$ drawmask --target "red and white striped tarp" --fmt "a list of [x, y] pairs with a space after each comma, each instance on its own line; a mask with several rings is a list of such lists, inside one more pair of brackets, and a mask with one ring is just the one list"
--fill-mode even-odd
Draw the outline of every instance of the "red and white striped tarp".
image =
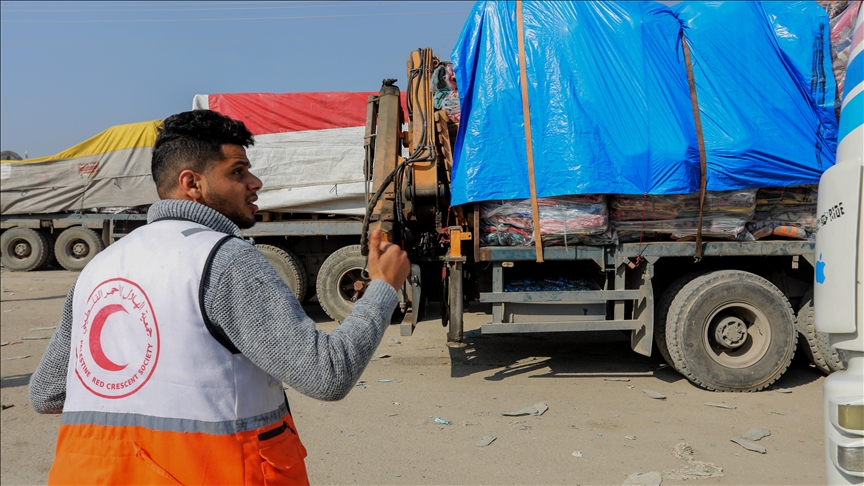
[[367, 100], [371, 92], [324, 92], [320, 93], [250, 93], [195, 95], [192, 109], [210, 109], [243, 122], [255, 137], [255, 145], [247, 149], [253, 172], [264, 182], [257, 204], [261, 210], [285, 212], [304, 212], [363, 215], [364, 211], [364, 132]]

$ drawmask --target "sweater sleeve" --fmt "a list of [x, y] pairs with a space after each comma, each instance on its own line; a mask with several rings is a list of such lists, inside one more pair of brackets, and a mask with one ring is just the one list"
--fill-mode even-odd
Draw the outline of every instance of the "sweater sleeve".
[[30, 380], [29, 389], [29, 399], [32, 407], [37, 413], [50, 414], [62, 413], [66, 396], [66, 381], [71, 345], [72, 317], [72, 307], [75, 285], [74, 283], [68, 293], [65, 301], [61, 319], [47, 346], [46, 350]]
[[233, 238], [217, 249], [208, 273], [203, 280], [205, 312], [213, 324], [222, 330], [238, 350], [263, 370], [305, 395], [322, 400], [338, 400], [344, 398], [356, 383], [380, 342], [398, 302], [395, 288], [383, 281], [372, 281], [362, 298], [355, 303], [352, 314], [330, 334], [316, 329], [314, 321], [307, 316], [293, 293], [262, 254], [253, 245]]

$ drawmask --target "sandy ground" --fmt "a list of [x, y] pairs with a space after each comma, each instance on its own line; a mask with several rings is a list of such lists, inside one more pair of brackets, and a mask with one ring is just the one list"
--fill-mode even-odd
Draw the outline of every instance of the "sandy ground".
[[[374, 358], [363, 375], [363, 382], [343, 401], [325, 403], [287, 391], [297, 426], [309, 454], [306, 460], [312, 484], [623, 484], [632, 473], [660, 472], [665, 484], [733, 485], [780, 484], [825, 484], [822, 432], [822, 375], [798, 356], [782, 379], [767, 391], [749, 394], [712, 393], [693, 386], [657, 357], [645, 358], [630, 351], [627, 338], [621, 332], [474, 337], [463, 350], [445, 347], [445, 331], [434, 314], [419, 325], [413, 337], [400, 337], [398, 325], [388, 330], [378, 352], [390, 357]], [[27, 385], [48, 341], [38, 338], [0, 347], [2, 362], [2, 476], [2, 485], [44, 483], [53, 458], [59, 416], [39, 416], [28, 406]], [[25, 337], [48, 337], [52, 331], [37, 329], [56, 325], [66, 293], [77, 275], [63, 271], [12, 273], [3, 271], [0, 341], [18, 341]], [[683, 480], [681, 473], [698, 469], [699, 464], [672, 456], [671, 449], [684, 440], [694, 449], [693, 459], [722, 467], [722, 477]], [[729, 441], [756, 427], [769, 428], [771, 435], [757, 442], [768, 450], [766, 454], [751, 452]], [[541, 416], [503, 417], [502, 412], [516, 411], [540, 402], [549, 407]], [[466, 330], [476, 329], [487, 320], [482, 307], [472, 306], [466, 318]], [[335, 328], [316, 304], [305, 308], [323, 330]], [[654, 390], [668, 397], [664, 400], [651, 399], [642, 389]], [[497, 439], [484, 448], [476, 445], [487, 435]], [[706, 402], [725, 404], [735, 409], [707, 406]]]

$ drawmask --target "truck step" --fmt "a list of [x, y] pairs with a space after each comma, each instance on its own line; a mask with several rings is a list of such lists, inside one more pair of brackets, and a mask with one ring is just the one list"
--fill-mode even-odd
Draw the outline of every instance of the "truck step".
[[626, 330], [639, 329], [643, 327], [644, 323], [639, 320], [596, 320], [592, 321], [556, 322], [493, 323], [481, 325], [481, 334], [525, 333], [528, 332], [564, 332], [587, 331]]

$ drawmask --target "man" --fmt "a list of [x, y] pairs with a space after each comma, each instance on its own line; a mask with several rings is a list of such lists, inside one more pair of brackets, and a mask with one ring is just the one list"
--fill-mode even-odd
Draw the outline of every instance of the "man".
[[206, 109], [169, 116], [155, 143], [151, 171], [161, 200], [149, 208], [148, 223], [93, 258], [67, 295], [63, 316], [30, 383], [30, 402], [39, 413], [63, 413], [55, 457], [48, 483], [99, 484], [308, 484], [304, 460], [306, 452], [297, 435], [281, 382], [320, 400], [340, 400], [352, 389], [381, 340], [397, 301], [396, 292], [411, 270], [406, 254], [395, 245], [382, 243], [378, 232], [371, 234], [368, 270], [372, 281], [348, 318], [329, 335], [317, 330], [285, 283], [255, 247], [239, 238], [241, 229], [253, 226], [260, 180], [251, 173], [245, 148], [255, 142], [243, 124]]

